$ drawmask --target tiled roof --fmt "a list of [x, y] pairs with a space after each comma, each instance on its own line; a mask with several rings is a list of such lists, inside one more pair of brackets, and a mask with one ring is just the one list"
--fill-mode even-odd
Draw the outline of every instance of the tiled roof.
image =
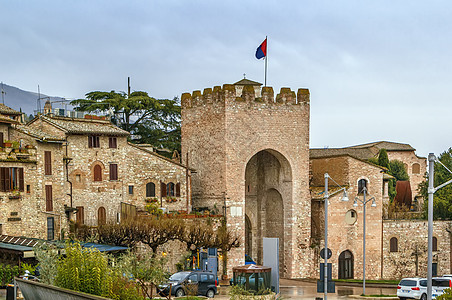
[[126, 136], [130, 135], [130, 133], [114, 125], [109, 121], [101, 120], [85, 119], [62, 117], [55, 117], [45, 116], [41, 115], [40, 118], [45, 121], [70, 134], [92, 134], [107, 135]]
[[364, 148], [375, 147], [379, 149], [385, 149], [388, 151], [415, 151], [415, 149], [408, 144], [399, 143], [395, 142], [383, 141], [378, 141], [380, 142], [376, 142], [365, 144], [348, 147], [349, 148]]
[[378, 149], [376, 152], [371, 150], [374, 150], [372, 149], [366, 148], [362, 149], [346, 148], [333, 148], [317, 149], [313, 148], [315, 149], [310, 149], [310, 158], [322, 158], [335, 156], [339, 156], [348, 155], [361, 160], [365, 160], [369, 158], [374, 157], [377, 153], [378, 155]]
[[9, 117], [5, 115], [0, 115], [0, 123], [18, 124], [19, 124], [19, 122], [15, 120], [14, 120]]
[[0, 104], [0, 114], [13, 115], [20, 115], [21, 113], [1, 103]]
[[59, 141], [63, 142], [65, 140], [62, 138], [37, 129], [30, 126], [18, 125], [14, 128], [21, 132], [31, 136], [42, 141]]
[[326, 149], [316, 148], [310, 149], [310, 158], [321, 158], [335, 156], [348, 155], [362, 160], [366, 160], [373, 157], [376, 157], [381, 149], [385, 149], [388, 151], [416, 151], [408, 144], [397, 143], [393, 142], [381, 141], [380, 142], [376, 142], [353, 146], [341, 148], [324, 148]]
[[250, 80], [245, 78], [233, 84], [236, 85], [245, 85], [260, 86], [263, 84], [261, 83]]

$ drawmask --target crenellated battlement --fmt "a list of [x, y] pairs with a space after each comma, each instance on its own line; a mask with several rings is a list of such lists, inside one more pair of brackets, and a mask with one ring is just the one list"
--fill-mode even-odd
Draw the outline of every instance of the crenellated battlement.
[[182, 108], [184, 109], [202, 106], [210, 104], [218, 104], [224, 106], [235, 102], [262, 103], [268, 105], [299, 105], [303, 103], [309, 103], [310, 99], [310, 94], [309, 89], [299, 88], [297, 94], [289, 88], [281, 88], [280, 93], [274, 96], [274, 92], [272, 87], [262, 87], [247, 85], [239, 87], [231, 84], [224, 84], [223, 87], [219, 86], [215, 86], [214, 88], [205, 88], [201, 94], [200, 90], [193, 91], [192, 93], [183, 93], [181, 99]]

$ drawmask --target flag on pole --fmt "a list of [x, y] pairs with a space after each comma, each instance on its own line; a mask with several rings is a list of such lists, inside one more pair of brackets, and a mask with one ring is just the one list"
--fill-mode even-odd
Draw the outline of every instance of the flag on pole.
[[267, 51], [267, 38], [266, 38], [257, 49], [255, 55], [257, 59], [260, 59], [266, 57]]

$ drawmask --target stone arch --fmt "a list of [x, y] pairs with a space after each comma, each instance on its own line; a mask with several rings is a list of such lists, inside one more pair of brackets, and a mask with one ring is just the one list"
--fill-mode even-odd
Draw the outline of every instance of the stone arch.
[[[289, 247], [285, 245], [290, 239], [292, 232], [291, 226], [286, 226], [285, 221], [290, 218], [290, 208], [292, 205], [292, 168], [287, 158], [278, 151], [271, 149], [265, 149], [256, 153], [248, 160], [245, 168], [245, 243], [246, 247], [250, 247], [246, 251], [252, 254], [254, 259], [260, 264], [262, 264], [263, 254], [262, 241], [263, 237], [279, 238], [280, 264], [280, 274], [283, 278], [286, 270], [291, 268], [286, 263], [291, 260], [285, 260], [286, 252]], [[246, 231], [247, 227], [250, 232]]]

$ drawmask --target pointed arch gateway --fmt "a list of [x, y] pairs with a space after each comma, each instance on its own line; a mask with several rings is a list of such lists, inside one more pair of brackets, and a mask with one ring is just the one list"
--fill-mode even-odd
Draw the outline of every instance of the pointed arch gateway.
[[291, 267], [285, 265], [285, 258], [288, 247], [285, 245], [290, 239], [292, 232], [291, 226], [286, 226], [285, 221], [289, 218], [288, 211], [292, 203], [292, 173], [290, 164], [286, 157], [279, 152], [272, 149], [266, 149], [255, 154], [247, 163], [245, 171], [245, 253], [251, 256], [258, 264], [262, 264], [263, 252], [262, 241], [264, 237], [275, 238], [279, 238], [279, 252], [280, 276], [285, 278], [285, 272]]

